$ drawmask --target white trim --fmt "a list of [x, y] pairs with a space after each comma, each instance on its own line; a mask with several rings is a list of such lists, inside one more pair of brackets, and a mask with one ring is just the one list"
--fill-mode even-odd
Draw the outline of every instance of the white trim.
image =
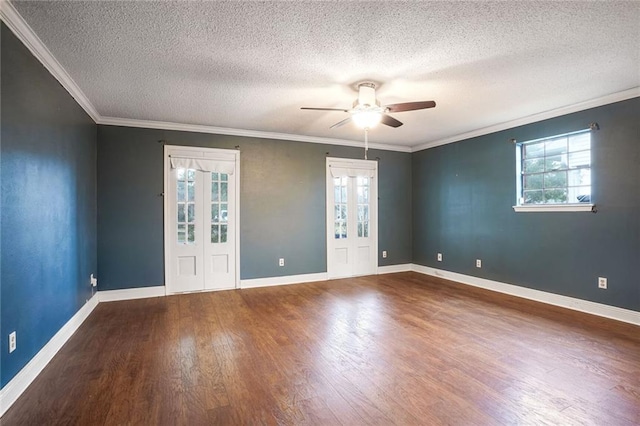
[[297, 284], [321, 281], [327, 281], [327, 272], [322, 273], [317, 273], [285, 276], [249, 279], [244, 279], [240, 281], [240, 288], [243, 289], [273, 286], [284, 285]]
[[640, 312], [575, 298], [514, 285], [442, 270], [416, 264], [412, 264], [413, 271], [428, 275], [442, 278], [460, 283], [506, 294], [586, 313], [616, 320], [636, 325], [640, 325]]
[[398, 264], [396, 265], [378, 266], [377, 273], [378, 275], [385, 274], [404, 272], [408, 272], [413, 270], [413, 265], [411, 264]]
[[0, 18], [11, 30], [16, 36], [34, 56], [67, 91], [93, 120], [96, 124], [100, 119], [100, 115], [84, 93], [32, 29], [9, 1], [3, 0], [0, 3]]
[[590, 212], [594, 211], [595, 204], [580, 203], [574, 203], [570, 204], [551, 204], [543, 205], [545, 204], [529, 205], [520, 205], [512, 206], [515, 212]]
[[413, 146], [412, 145], [411, 152], [415, 152], [447, 144], [477, 137], [541, 121], [609, 104], [622, 101], [640, 96], [640, 87], [634, 87], [634, 88], [600, 97], [595, 99], [590, 100], [547, 111], [516, 119], [453, 136]]
[[69, 320], [11, 380], [0, 391], [0, 417], [4, 414], [37, 377], [63, 346], [82, 324], [99, 303], [99, 297], [94, 296], [85, 303]]
[[105, 302], [140, 299], [145, 298], [161, 297], [166, 296], [166, 286], [154, 286], [152, 287], [143, 287], [124, 289], [101, 291], [97, 292], [100, 303]]
[[[211, 126], [205, 125], [187, 124], [159, 121], [147, 120], [129, 119], [113, 117], [100, 117], [96, 124], [107, 125], [179, 131], [236, 136], [293, 141], [298, 142], [346, 146], [364, 148], [364, 142], [348, 140], [283, 133], [240, 129]], [[374, 143], [369, 143], [369, 148], [382, 150], [404, 152], [411, 152], [411, 148], [408, 146]]]

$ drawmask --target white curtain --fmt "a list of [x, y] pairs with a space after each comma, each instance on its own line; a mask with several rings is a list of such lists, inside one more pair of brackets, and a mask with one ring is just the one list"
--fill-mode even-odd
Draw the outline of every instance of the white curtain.
[[198, 158], [192, 158], [170, 157], [170, 163], [172, 169], [178, 168], [193, 169], [208, 172], [215, 172], [220, 173], [233, 174], [235, 170], [235, 163], [232, 161], [225, 161], [208, 159]]
[[369, 168], [348, 167], [344, 167], [329, 165], [332, 177], [367, 177], [372, 178], [374, 175], [374, 170]]

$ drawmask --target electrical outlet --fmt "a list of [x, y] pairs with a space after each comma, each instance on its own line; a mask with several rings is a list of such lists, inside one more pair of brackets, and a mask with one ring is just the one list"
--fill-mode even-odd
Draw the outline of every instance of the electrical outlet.
[[17, 338], [15, 330], [14, 332], [13, 332], [9, 334], [9, 353], [11, 353], [16, 350], [17, 344]]
[[97, 287], [97, 278], [94, 277], [92, 273], [90, 277], [90, 282], [92, 287]]
[[382, 256], [383, 258], [387, 258], [387, 252], [386, 250], [382, 252]]
[[443, 259], [442, 253], [437, 253], [437, 261], [441, 262]]
[[601, 289], [607, 289], [608, 282], [607, 278], [603, 277], [598, 277], [598, 287]]
[[280, 258], [279, 261], [279, 266], [282, 267], [285, 265], [285, 261], [284, 258]]
[[477, 268], [481, 268], [482, 267], [482, 263], [481, 259], [476, 259], [476, 266]]

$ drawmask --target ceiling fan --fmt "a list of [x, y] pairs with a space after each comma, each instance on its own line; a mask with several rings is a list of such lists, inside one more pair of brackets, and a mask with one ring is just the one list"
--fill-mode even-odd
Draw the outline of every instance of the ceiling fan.
[[387, 114], [431, 108], [436, 106], [435, 101], [422, 101], [390, 104], [382, 107], [376, 97], [375, 90], [375, 84], [371, 82], [363, 82], [358, 84], [358, 98], [355, 100], [351, 109], [333, 108], [302, 107], [303, 110], [338, 111], [349, 113], [349, 117], [331, 126], [331, 128], [336, 128], [352, 121], [359, 127], [365, 129], [370, 129], [379, 123], [396, 128], [402, 126], [403, 123]]

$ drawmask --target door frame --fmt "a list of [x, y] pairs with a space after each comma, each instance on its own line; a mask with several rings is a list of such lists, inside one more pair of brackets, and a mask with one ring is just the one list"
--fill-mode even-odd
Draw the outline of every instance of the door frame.
[[[177, 151], [182, 152], [181, 157], [192, 158], [205, 158], [213, 160], [219, 159], [228, 161], [233, 160], [235, 166], [233, 176], [236, 190], [233, 195], [235, 204], [235, 213], [233, 219], [235, 222], [235, 229], [233, 237], [235, 238], [235, 263], [233, 266], [235, 269], [235, 289], [240, 288], [240, 151], [235, 149], [226, 149], [202, 147], [173, 145], [164, 145], [163, 154], [164, 171], [163, 180], [163, 228], [164, 236], [163, 240], [164, 262], [165, 291], [167, 295], [180, 293], [171, 291], [169, 284], [170, 281], [168, 263], [170, 261], [168, 248], [170, 235], [168, 218], [169, 200], [168, 196], [170, 175], [170, 156], [173, 151]], [[203, 290], [206, 291], [218, 291], [216, 290]]]
[[330, 157], [326, 157], [325, 184], [326, 222], [326, 249], [327, 275], [328, 279], [339, 278], [334, 274], [332, 276], [332, 261], [331, 250], [332, 244], [335, 239], [334, 225], [333, 186], [333, 179], [330, 169], [331, 166], [350, 169], [360, 169], [373, 170], [374, 175], [372, 179], [369, 210], [370, 218], [370, 239], [371, 237], [374, 253], [374, 264], [371, 273], [372, 275], [377, 274], [378, 264], [378, 162], [374, 160], [366, 160], [342, 158]]

